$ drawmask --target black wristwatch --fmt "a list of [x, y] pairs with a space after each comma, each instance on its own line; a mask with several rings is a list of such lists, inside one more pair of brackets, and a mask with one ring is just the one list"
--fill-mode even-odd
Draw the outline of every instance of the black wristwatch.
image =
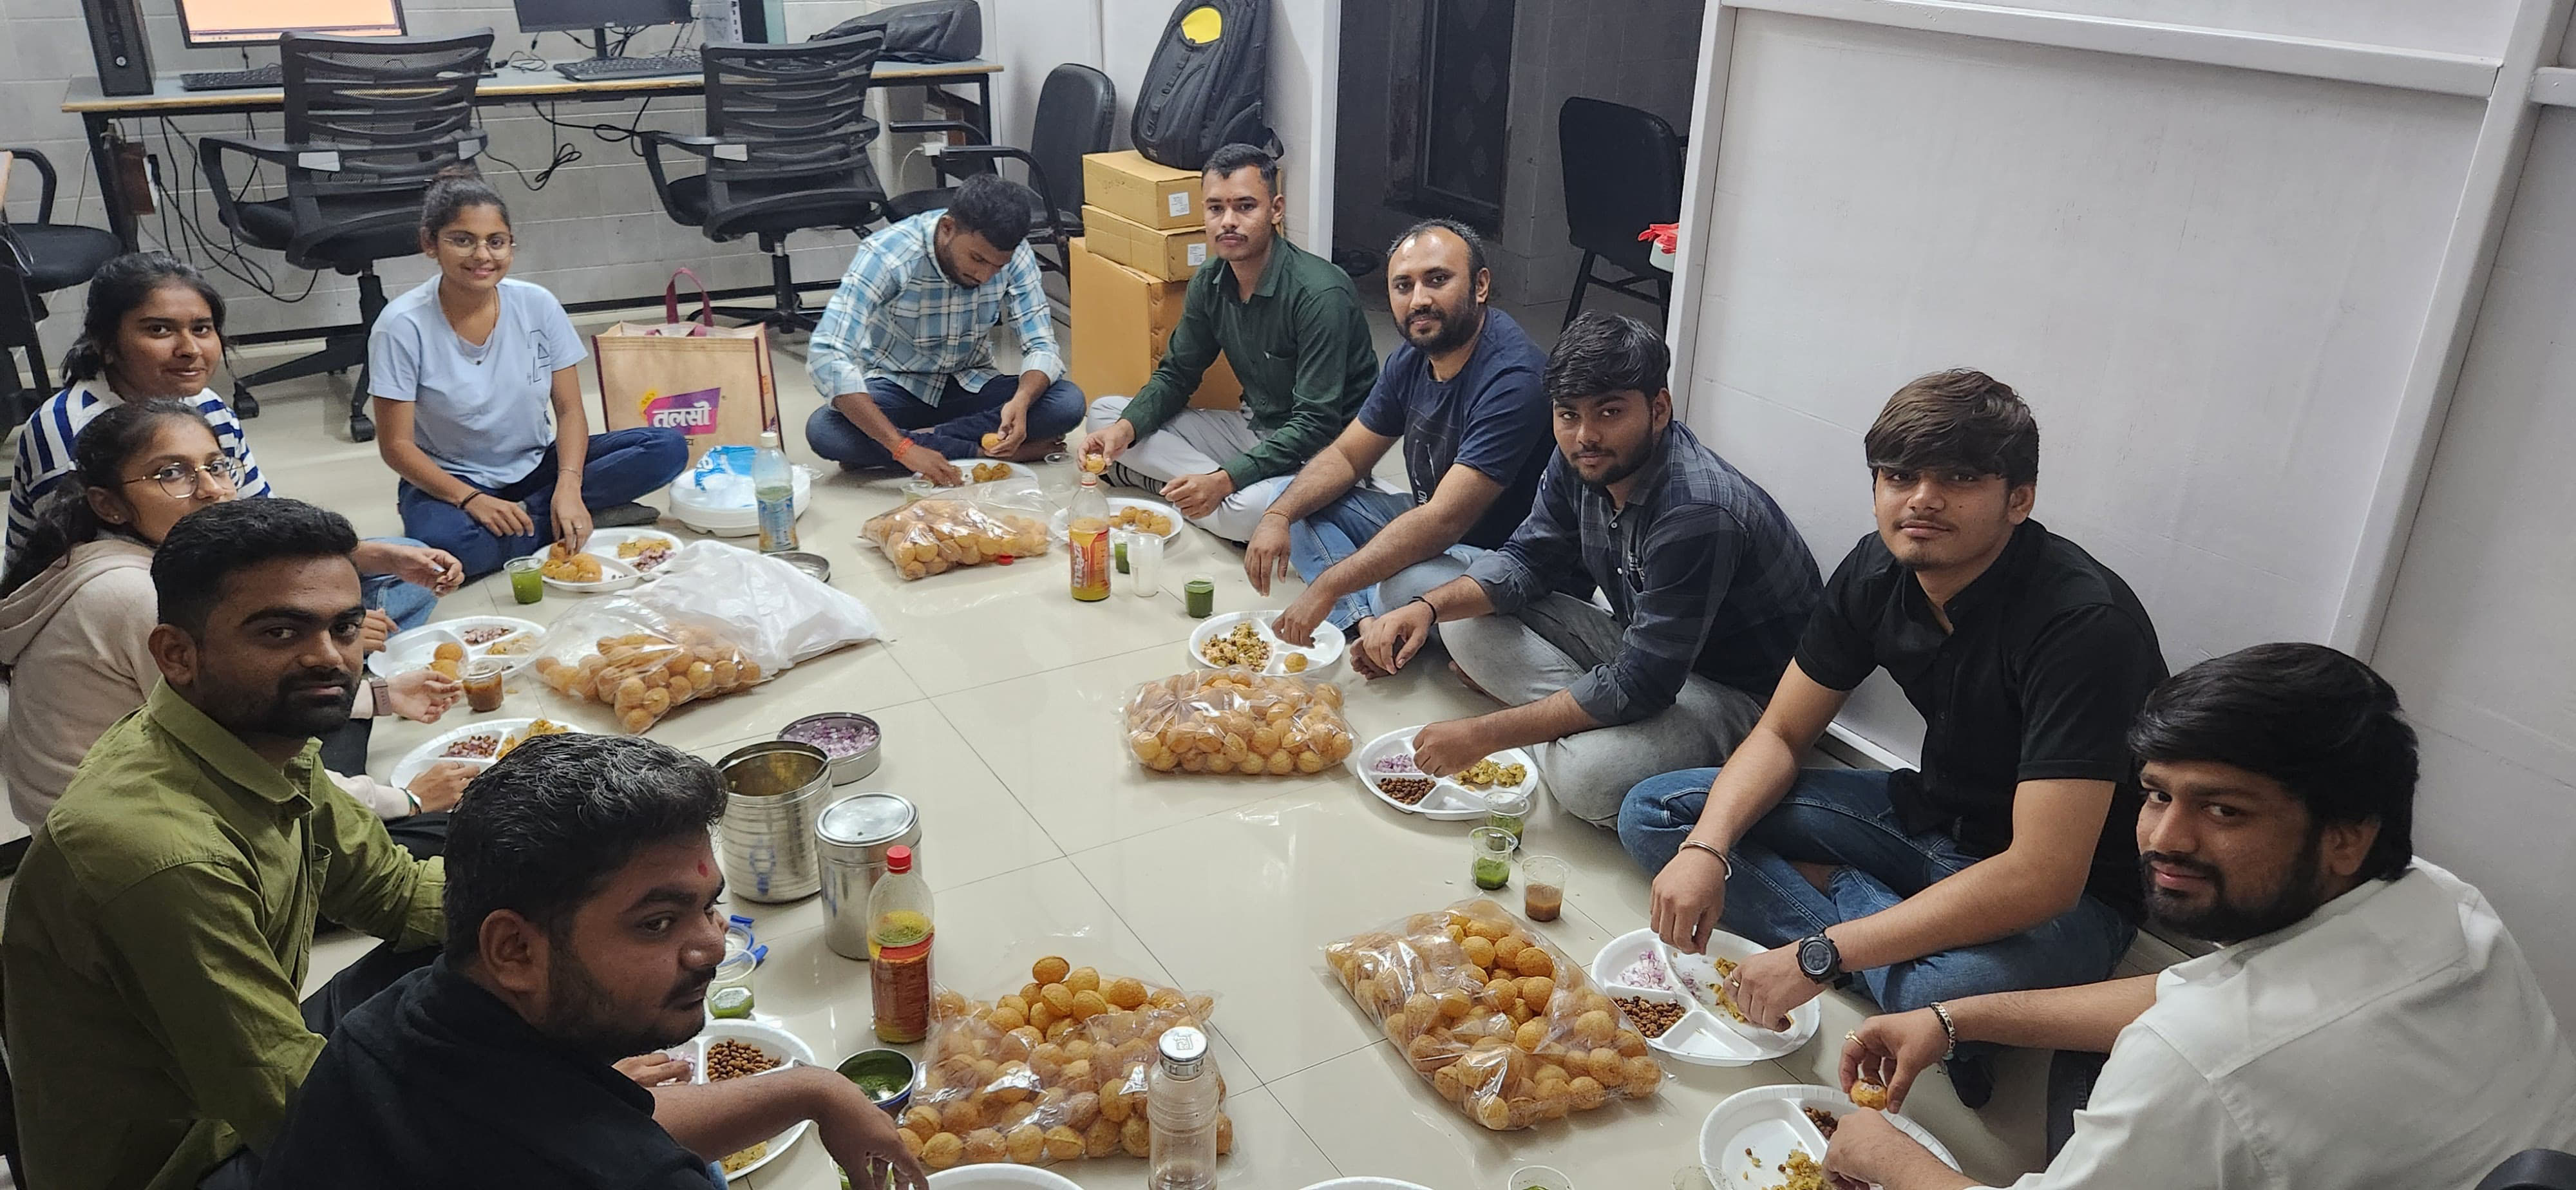
[[1796, 954], [1800, 971], [1813, 982], [1820, 984], [1831, 983], [1843, 974], [1838, 945], [1822, 931], [1803, 939], [1797, 945]]

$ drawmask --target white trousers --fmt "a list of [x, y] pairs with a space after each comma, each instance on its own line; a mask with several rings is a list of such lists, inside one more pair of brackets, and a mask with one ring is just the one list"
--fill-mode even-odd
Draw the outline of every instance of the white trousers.
[[[1220, 471], [1223, 462], [1258, 445], [1262, 437], [1253, 430], [1248, 411], [1192, 408], [1183, 410], [1161, 428], [1138, 439], [1117, 461], [1136, 473], [1166, 483], [1181, 476]], [[1232, 542], [1247, 542], [1259, 526], [1261, 518], [1294, 479], [1293, 473], [1262, 480], [1229, 495], [1204, 517], [1192, 518], [1192, 523]], [[1107, 395], [1090, 402], [1085, 430], [1098, 433], [1120, 417], [1131, 398]]]

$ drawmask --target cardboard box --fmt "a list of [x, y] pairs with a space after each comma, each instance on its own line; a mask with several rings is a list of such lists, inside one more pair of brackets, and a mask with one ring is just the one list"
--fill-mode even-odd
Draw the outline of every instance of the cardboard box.
[[1087, 204], [1082, 208], [1083, 228], [1095, 254], [1163, 281], [1186, 281], [1209, 259], [1205, 226], [1165, 230], [1143, 226], [1100, 207]]
[[[1160, 280], [1101, 256], [1090, 248], [1085, 237], [1072, 240], [1070, 279], [1072, 333], [1069, 377], [1090, 397], [1134, 395], [1152, 375], [1181, 316], [1187, 283]], [[1239, 408], [1241, 403], [1241, 384], [1221, 354], [1205, 374], [1189, 404], [1204, 408]]]
[[1199, 212], [1199, 173], [1147, 161], [1144, 154], [1131, 149], [1117, 153], [1092, 153], [1082, 158], [1082, 202], [1157, 231], [1200, 226], [1207, 221]]

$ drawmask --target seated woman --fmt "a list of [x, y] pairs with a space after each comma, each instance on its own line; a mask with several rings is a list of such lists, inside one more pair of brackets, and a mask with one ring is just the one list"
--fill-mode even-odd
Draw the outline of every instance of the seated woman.
[[374, 325], [369, 349], [369, 379], [383, 460], [401, 477], [397, 497], [406, 533], [458, 556], [470, 577], [484, 576], [554, 540], [578, 551], [595, 525], [647, 524], [658, 514], [632, 502], [671, 483], [689, 462], [686, 438], [676, 429], [647, 427], [589, 435], [577, 365], [588, 355], [560, 303], [541, 286], [506, 278], [515, 246], [506, 208], [498, 194], [466, 166], [443, 172], [426, 196], [419, 242], [440, 274], [391, 302]]
[[[0, 666], [16, 694], [0, 733], [0, 775], [7, 781], [13, 813], [31, 829], [41, 823], [93, 743], [120, 719], [141, 706], [161, 675], [146, 645], [159, 615], [150, 570], [153, 549], [180, 519], [201, 506], [236, 499], [244, 472], [200, 413], [175, 401], [119, 404], [98, 414], [75, 440], [72, 480], [46, 499], [17, 560], [0, 579]], [[425, 857], [443, 846], [446, 814], [475, 770], [463, 765], [440, 765], [401, 791], [361, 775], [334, 779], [385, 820], [396, 841]], [[364, 685], [352, 712], [359, 717], [394, 714], [434, 723], [462, 691], [454, 680], [427, 669]]]
[[[82, 331], [64, 360], [69, 386], [37, 408], [18, 440], [8, 506], [7, 546], [0, 567], [14, 565], [34, 529], [37, 503], [74, 471], [74, 442], [93, 417], [128, 402], [167, 399], [183, 403], [203, 417], [240, 474], [238, 496], [253, 497], [273, 494], [252, 456], [241, 423], [207, 384], [221, 356], [225, 301], [196, 268], [161, 252], [138, 252], [112, 258], [90, 280]], [[376, 649], [390, 631], [415, 627], [428, 617], [438, 597], [454, 590], [466, 577], [454, 558], [407, 538], [365, 540], [356, 556], [368, 606], [383, 613], [370, 619], [369, 642]]]

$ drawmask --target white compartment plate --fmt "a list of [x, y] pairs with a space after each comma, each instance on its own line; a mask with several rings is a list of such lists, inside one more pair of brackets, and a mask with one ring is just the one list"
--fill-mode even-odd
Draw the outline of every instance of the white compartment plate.
[[[1741, 1066], [1778, 1058], [1798, 1050], [1814, 1037], [1821, 1024], [1821, 1005], [1813, 998], [1790, 1013], [1790, 1029], [1777, 1033], [1718, 1018], [1719, 1010], [1686, 991], [1639, 988], [1617, 978], [1630, 966], [1655, 950], [1652, 931], [1641, 929], [1610, 941], [1589, 967], [1594, 980], [1611, 996], [1640, 995], [1658, 999], [1678, 998], [1690, 1004], [1691, 1012], [1662, 1037], [1648, 1039], [1650, 1047], [1676, 1060], [1706, 1066]], [[1765, 949], [1747, 939], [1718, 930], [1711, 935], [1706, 952], [1739, 963]], [[1686, 964], [1698, 956], [1679, 956]]]
[[[404, 754], [388, 775], [388, 782], [397, 788], [405, 788], [426, 769], [448, 758], [443, 755], [447, 748], [458, 741], [477, 735], [491, 735], [504, 744], [512, 736], [523, 732], [537, 720], [532, 717], [516, 717], [474, 721], [444, 732]], [[493, 762], [492, 758], [453, 758], [460, 762], [487, 769]]]
[[536, 636], [535, 644], [521, 652], [503, 655], [510, 663], [505, 672], [513, 677], [530, 665], [543, 645], [547, 629], [531, 620], [497, 615], [458, 616], [390, 636], [385, 649], [368, 657], [367, 668], [376, 676], [389, 679], [398, 674], [430, 666], [437, 644], [455, 643], [463, 647], [468, 661], [486, 656], [490, 645], [510, 638], [504, 637], [483, 645], [464, 645], [461, 632], [478, 627], [503, 627], [513, 629], [513, 635], [530, 632]]
[[[1395, 810], [1437, 821], [1466, 821], [1484, 818], [1490, 812], [1486, 792], [1472, 789], [1451, 778], [1442, 778], [1420, 804], [1408, 806], [1382, 793], [1377, 782], [1383, 777], [1405, 775], [1375, 772], [1373, 767], [1378, 760], [1395, 753], [1411, 753], [1414, 736], [1422, 728], [1418, 725], [1387, 733], [1352, 752], [1345, 764], [1378, 800]], [[1520, 786], [1492, 788], [1512, 788], [1535, 797], [1541, 777], [1533, 758], [1523, 749], [1510, 749], [1490, 756], [1502, 764], [1523, 764], [1528, 775]]]
[[[820, 1065], [813, 1049], [799, 1038], [783, 1029], [756, 1020], [736, 1019], [711, 1020], [699, 1035], [681, 1048], [693, 1065], [692, 1082], [703, 1084], [706, 1080], [704, 1053], [713, 1041], [730, 1038], [756, 1046], [770, 1057], [786, 1057], [810, 1065]], [[770, 1139], [767, 1150], [763, 1157], [727, 1175], [728, 1180], [746, 1177], [777, 1159], [811, 1129], [812, 1121], [800, 1121], [788, 1130]]]
[[1079, 1184], [1047, 1169], [1009, 1164], [985, 1164], [956, 1167], [931, 1173], [927, 1184], [937, 1190], [1081, 1190]]
[[[1794, 1148], [1807, 1148], [1811, 1157], [1821, 1161], [1824, 1153], [1815, 1147], [1814, 1126], [1804, 1118], [1802, 1108], [1812, 1105], [1839, 1115], [1859, 1110], [1847, 1097], [1829, 1087], [1791, 1084], [1754, 1088], [1736, 1094], [1721, 1102], [1704, 1122], [1700, 1139], [1700, 1160], [1717, 1186], [1736, 1189], [1780, 1184], [1780, 1166]], [[1888, 1113], [1887, 1120], [1956, 1170], [1959, 1163], [1940, 1141], [1904, 1115]]]
[[[1231, 632], [1237, 623], [1252, 622], [1260, 639], [1271, 645], [1271, 655], [1260, 672], [1268, 676], [1290, 676], [1321, 681], [1337, 676], [1347, 653], [1347, 644], [1343, 631], [1328, 622], [1319, 623], [1313, 631], [1314, 645], [1302, 648], [1284, 643], [1272, 631], [1270, 625], [1280, 613], [1274, 609], [1225, 613], [1203, 620], [1192, 632], [1185, 650], [1192, 666], [1215, 667], [1201, 653], [1206, 642]], [[1307, 669], [1292, 675], [1284, 668], [1287, 657], [1291, 651], [1307, 655]]]
[[[1159, 536], [1168, 544], [1177, 538], [1187, 523], [1178, 510], [1167, 504], [1148, 499], [1109, 495], [1106, 499], [1113, 513], [1128, 508], [1136, 508], [1156, 513], [1170, 519], [1171, 530]], [[1066, 540], [1069, 510], [1060, 509], [1050, 518], [1049, 529], [1055, 540], [1061, 542]]]

